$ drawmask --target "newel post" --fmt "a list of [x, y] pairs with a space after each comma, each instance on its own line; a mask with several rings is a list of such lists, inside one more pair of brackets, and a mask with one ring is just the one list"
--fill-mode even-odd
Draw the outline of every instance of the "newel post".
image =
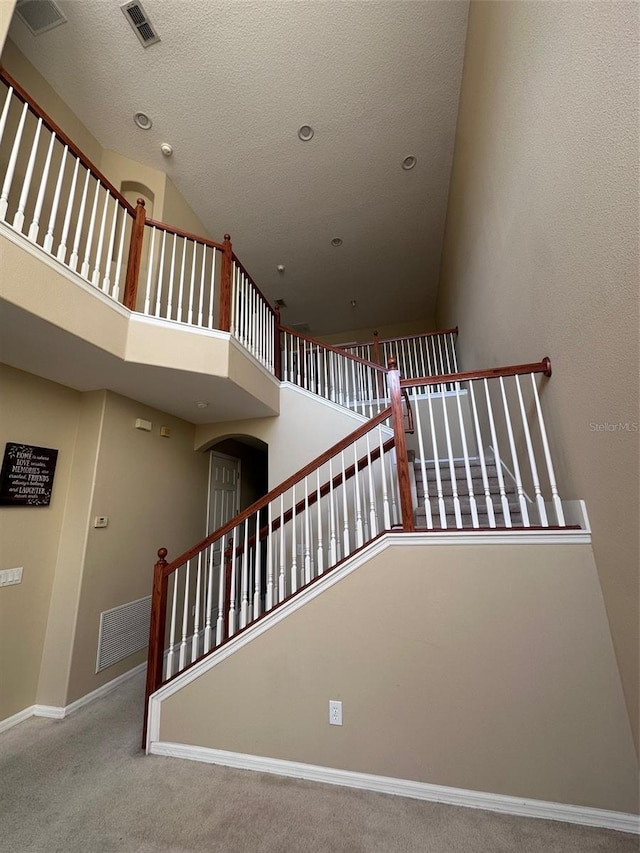
[[274, 311], [275, 318], [274, 327], [274, 372], [276, 377], [280, 380], [282, 379], [281, 372], [281, 333], [280, 329], [281, 323], [280, 310], [279, 306], [275, 306]]
[[123, 305], [130, 310], [135, 310], [137, 298], [138, 283], [142, 252], [142, 247], [144, 235], [144, 229], [146, 218], [144, 199], [138, 197], [133, 224], [130, 241], [123, 300]]
[[408, 459], [402, 407], [402, 394], [400, 384], [400, 376], [395, 357], [390, 357], [388, 363], [389, 370], [388, 375], [388, 384], [394, 433], [394, 443], [396, 454], [399, 492], [403, 531], [407, 532], [415, 530], [411, 485], [409, 474]]
[[231, 241], [229, 233], [224, 235], [221, 274], [221, 280], [219, 326], [220, 330], [228, 332], [231, 331], [231, 301], [232, 281], [233, 253]]
[[165, 623], [168, 583], [165, 571], [168, 564], [166, 560], [167, 548], [160, 548], [157, 553], [158, 559], [154, 567], [153, 588], [152, 592], [147, 669], [142, 746], [146, 746], [147, 723], [149, 698], [162, 683], [165, 632]]
[[379, 334], [378, 330], [373, 330], [373, 361], [377, 364], [383, 364], [380, 357]]

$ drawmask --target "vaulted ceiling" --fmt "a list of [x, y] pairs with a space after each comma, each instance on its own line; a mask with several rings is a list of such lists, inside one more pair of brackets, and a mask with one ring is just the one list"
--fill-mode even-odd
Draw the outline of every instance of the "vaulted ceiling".
[[[269, 298], [287, 300], [283, 320], [288, 324], [308, 323], [313, 334], [431, 318], [434, 309], [454, 142], [469, 0], [143, 0], [144, 9], [162, 40], [143, 49], [120, 9], [121, 0], [58, 0], [68, 22], [36, 37], [16, 18], [9, 35], [104, 147], [166, 172], [216, 239], [229, 230], [236, 252]], [[131, 120], [138, 110], [153, 118], [153, 128], [142, 132]], [[302, 124], [313, 127], [313, 139], [303, 142], [297, 136]], [[414, 168], [404, 171], [401, 163], [409, 154], [418, 159]], [[162, 158], [161, 142], [173, 145], [173, 158]], [[344, 242], [337, 248], [330, 243], [337, 236]]]

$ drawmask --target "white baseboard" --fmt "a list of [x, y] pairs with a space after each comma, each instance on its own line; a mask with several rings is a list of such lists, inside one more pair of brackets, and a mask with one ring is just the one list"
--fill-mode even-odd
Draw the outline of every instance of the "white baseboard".
[[163, 742], [153, 742], [148, 751], [157, 755], [180, 758], [241, 769], [251, 770], [336, 785], [463, 807], [474, 808], [517, 816], [543, 819], [604, 828], [640, 835], [640, 816], [636, 815], [580, 806], [487, 793], [332, 768], [182, 744]]
[[60, 720], [65, 718], [82, 707], [110, 693], [121, 684], [135, 676], [146, 668], [146, 661], [110, 681], [88, 694], [76, 700], [65, 707], [35, 704], [12, 716], [0, 721], [0, 733], [7, 730], [33, 716]]

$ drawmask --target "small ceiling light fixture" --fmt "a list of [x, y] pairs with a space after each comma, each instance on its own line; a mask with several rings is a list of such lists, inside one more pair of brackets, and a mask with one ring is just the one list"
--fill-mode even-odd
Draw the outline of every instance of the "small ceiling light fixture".
[[277, 267], [277, 271], [282, 274], [283, 273], [285, 272], [285, 266], [282, 264], [278, 264]]
[[407, 171], [412, 169], [416, 166], [417, 158], [413, 155], [408, 155], [403, 159], [402, 164], [402, 169]]
[[343, 241], [340, 237], [336, 237], [331, 240], [331, 246], [335, 247], [339, 247], [343, 245]]
[[205, 401], [196, 401], [195, 406], [200, 409], [204, 409], [208, 407], [209, 403]]
[[357, 300], [355, 299], [351, 299], [350, 301], [350, 305], [352, 308], [356, 308], [357, 306]]
[[298, 136], [300, 140], [304, 142], [308, 141], [312, 139], [314, 135], [314, 131], [312, 127], [308, 125], [302, 125], [298, 131]]
[[163, 142], [160, 146], [161, 153], [167, 158], [173, 156], [173, 147], [169, 143]]
[[133, 118], [134, 122], [140, 129], [145, 130], [149, 130], [152, 126], [153, 123], [151, 118], [143, 112], [136, 112]]

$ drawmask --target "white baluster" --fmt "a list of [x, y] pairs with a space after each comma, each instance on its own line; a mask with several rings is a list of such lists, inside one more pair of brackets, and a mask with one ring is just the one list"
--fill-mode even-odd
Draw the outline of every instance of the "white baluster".
[[305, 585], [311, 581], [311, 542], [310, 523], [309, 500], [309, 489], [307, 475], [304, 479], [304, 573]]
[[234, 543], [237, 541], [236, 531], [239, 529], [234, 527], [233, 534], [230, 538], [228, 547], [231, 552], [231, 574], [230, 591], [229, 610], [228, 637], [234, 636], [236, 630], [237, 602], [237, 568], [236, 547]]
[[421, 472], [424, 496], [424, 505], [427, 529], [433, 529], [433, 523], [426, 467], [424, 446], [420, 412], [418, 400], [417, 390], [414, 386], [412, 394], [414, 407], [420, 459]]
[[350, 554], [350, 534], [348, 510], [347, 483], [345, 473], [345, 466], [344, 453], [342, 450], [341, 455], [341, 462], [342, 476], [341, 485], [343, 501], [343, 559]]
[[316, 553], [317, 569], [317, 573], [318, 575], [322, 574], [324, 570], [323, 539], [321, 501], [320, 468], [318, 468], [316, 474], [317, 479], [316, 488], [317, 518], [317, 549]]
[[87, 169], [85, 172], [85, 180], [81, 198], [80, 208], [78, 213], [72, 251], [69, 261], [69, 266], [72, 271], [76, 271], [79, 258], [79, 254], [80, 242], [84, 218], [84, 215], [89, 184], [90, 173]]
[[213, 598], [214, 562], [214, 549], [213, 544], [208, 546], [208, 561], [207, 584], [207, 589], [205, 607], [204, 645], [203, 650], [205, 654], [211, 649], [212, 631]]
[[157, 282], [156, 291], [156, 298], [155, 317], [161, 317], [161, 304], [163, 284], [166, 239], [167, 233], [164, 229], [162, 232], [162, 242], [160, 250], [160, 257]]
[[[194, 239], [192, 247], [192, 258], [190, 279], [188, 300], [187, 319], [188, 324], [193, 324], [193, 314], [194, 300], [195, 278], [196, 256], [196, 250], [197, 244]], [[184, 249], [185, 253], [189, 243], [186, 239], [184, 242]], [[205, 248], [203, 244], [203, 249]]]
[[546, 429], [540, 403], [535, 377], [532, 372], [531, 378], [538, 420], [544, 452], [554, 507], [558, 525], [562, 527], [565, 526], [565, 519], [561, 500], [558, 491], [555, 476], [554, 468], [551, 456]]
[[253, 620], [258, 618], [261, 610], [260, 605], [262, 586], [261, 569], [262, 571], [262, 551], [260, 541], [260, 511], [258, 510], [256, 514], [255, 549], [255, 572], [254, 583], [253, 606]]
[[[112, 296], [116, 300], [118, 300], [120, 287], [120, 279], [124, 254], [124, 242], [126, 230], [127, 213], [127, 209], [122, 206], [121, 217], [120, 237], [116, 263]], [[151, 257], [149, 262], [151, 265]]]
[[2, 140], [4, 135], [4, 131], [6, 126], [7, 118], [10, 107], [12, 101], [13, 93], [14, 92], [13, 87], [10, 86], [8, 89], [3, 108], [2, 113], [0, 117], [0, 143]]
[[209, 328], [214, 329], [214, 303], [215, 281], [216, 259], [217, 251], [214, 247], [213, 250], [209, 294], [209, 305], [208, 314]]
[[[68, 198], [60, 244], [57, 251], [57, 259], [64, 263], [66, 260], [66, 253], [67, 247], [66, 243], [70, 226], [71, 217], [73, 205], [80, 159], [76, 159], [72, 177], [72, 181], [70, 191]], [[49, 227], [52, 235], [54, 224], [53, 212], [52, 214]], [[63, 178], [59, 174], [59, 184]]]
[[56, 139], [55, 134], [51, 133], [44, 167], [34, 209], [33, 217], [28, 234], [28, 239], [32, 242], [36, 242], [39, 232], [40, 219], [46, 190], [54, 146]]
[[[101, 225], [99, 233], [98, 243], [96, 252], [94, 268], [92, 276], [92, 283], [97, 286], [99, 285], [100, 271], [100, 263], [102, 258], [102, 254], [104, 242], [104, 237], [106, 228], [109, 194], [105, 187], [105, 198], [102, 217]], [[107, 266], [108, 258], [104, 265]]]
[[94, 197], [87, 238], [83, 263], [81, 269], [81, 276], [88, 280], [90, 269], [90, 255], [96, 219], [98, 197], [99, 197], [100, 184], [96, 179]]
[[380, 462], [382, 486], [383, 514], [384, 526], [384, 530], [391, 530], [391, 520], [387, 482], [384, 446], [381, 428], [378, 428], [378, 432], [380, 456]]
[[176, 318], [177, 321], [182, 322], [183, 316], [183, 307], [184, 285], [185, 273], [186, 251], [187, 242], [185, 238], [181, 238], [182, 251], [180, 269], [180, 275], [178, 293], [177, 313]]
[[[203, 243], [202, 248], [201, 270], [198, 302], [197, 325], [201, 327], [203, 326], [203, 311], [204, 301], [205, 279], [207, 248]], [[213, 254], [212, 261], [214, 272], [215, 274], [215, 249], [213, 249]], [[196, 250], [194, 242], [194, 256]]]
[[455, 345], [455, 339], [453, 333], [449, 333], [451, 350], [452, 355], [453, 367], [454, 372], [457, 373], [458, 371], [457, 359]]
[[273, 551], [273, 534], [272, 503], [267, 504], [267, 567], [266, 609], [267, 611], [271, 610], [274, 605], [274, 574]]
[[198, 555], [196, 581], [196, 596], [194, 610], [194, 618], [192, 638], [191, 649], [191, 663], [197, 659], [199, 650], [199, 639], [200, 619], [201, 597], [202, 575], [202, 550]]
[[472, 526], [475, 528], [479, 527], [479, 522], [476, 501], [473, 486], [473, 482], [470, 469], [468, 448], [466, 436], [466, 431], [461, 407], [460, 394], [460, 383], [456, 382], [454, 385], [462, 445], [465, 470], [472, 521]]
[[457, 481], [455, 470], [449, 421], [447, 404], [447, 400], [443, 393], [441, 398], [442, 404], [448, 460], [449, 471], [452, 487], [453, 503], [456, 526], [459, 530], [463, 527]]
[[356, 538], [356, 548], [362, 547], [364, 543], [363, 526], [362, 509], [359, 472], [358, 467], [358, 457], [357, 442], [353, 444], [354, 453], [354, 486], [355, 500], [356, 522], [355, 528]]
[[191, 561], [187, 561], [185, 568], [185, 581], [183, 607], [181, 640], [179, 654], [179, 672], [186, 666], [186, 657], [188, 642], [188, 620], [189, 598], [190, 571], [191, 565]]
[[178, 579], [180, 570], [178, 567], [174, 573], [173, 593], [172, 598], [168, 653], [167, 657], [166, 678], [170, 678], [173, 673], [173, 661], [176, 645], [175, 639], [176, 633], [176, 617], [178, 593]]
[[512, 427], [509, 409], [502, 375], [499, 379], [509, 442], [514, 473], [516, 481], [516, 485], [520, 509], [524, 527], [530, 527], [527, 504], [522, 483], [518, 458]]
[[144, 305], [144, 315], [150, 315], [151, 299], [151, 292], [152, 282], [155, 251], [155, 243], [157, 230], [155, 226], [151, 226], [151, 235], [147, 276]]
[[284, 516], [284, 495], [280, 495], [280, 513], [279, 564], [278, 587], [278, 601], [283, 601], [286, 595], [286, 562]]
[[523, 427], [528, 454], [534, 490], [535, 498], [538, 510], [541, 525], [545, 528], [549, 526], [544, 500], [541, 491], [539, 476], [532, 443], [522, 392], [518, 375], [515, 375], [515, 379]]
[[369, 433], [368, 432], [366, 437], [367, 457], [368, 484], [369, 490], [369, 516], [370, 538], [376, 537], [378, 533], [378, 524], [377, 509], [373, 476], [373, 465], [371, 456], [370, 441]]
[[[436, 478], [436, 486], [437, 490], [440, 525], [445, 530], [448, 526], [446, 515], [446, 507], [443, 492], [437, 437], [435, 426], [432, 401], [431, 386], [426, 386], [425, 391], [427, 396], [430, 426], [434, 458], [434, 467]], [[444, 407], [445, 399], [441, 398]]]
[[389, 467], [389, 475], [391, 502], [392, 526], [397, 526], [399, 523], [399, 514], [398, 509], [399, 501], [399, 497], [397, 477], [397, 466], [395, 448], [387, 455], [387, 460]]
[[337, 554], [336, 510], [335, 505], [334, 486], [332, 468], [332, 459], [329, 459], [329, 547], [330, 566], [336, 565], [338, 559]]
[[5, 221], [8, 205], [8, 199], [12, 184], [22, 136], [24, 129], [28, 106], [25, 101], [22, 111], [19, 123], [5, 174], [5, 178], [0, 196], [0, 219]]
[[172, 246], [170, 266], [168, 285], [168, 291], [165, 317], [168, 319], [172, 319], [173, 311], [173, 293], [175, 268], [176, 246], [177, 235], [174, 232]]
[[[68, 146], [65, 145], [62, 154], [54, 194], [47, 230], [44, 241], [43, 247], [46, 252], [51, 253], [53, 246], [53, 234], [58, 210], [65, 170], [68, 151]], [[37, 238], [37, 234], [33, 238], [35, 242]]]
[[297, 576], [297, 548], [296, 525], [296, 511], [295, 488], [295, 483], [292, 487], [292, 509], [291, 524], [292, 534], [291, 579], [291, 592], [292, 594], [296, 592], [298, 587]]
[[244, 544], [242, 558], [241, 593], [240, 628], [244, 628], [248, 624], [249, 606], [249, 530], [248, 518], [244, 522]]
[[111, 260], [113, 256], [113, 249], [114, 249], [118, 210], [119, 208], [118, 200], [114, 197], [113, 200], [113, 211], [111, 227], [107, 249], [105, 263], [105, 274], [103, 280], [101, 289], [108, 294], [110, 289]]
[[502, 464], [498, 445], [493, 412], [487, 379], [483, 379], [489, 420], [491, 440], [496, 468], [496, 473], [498, 480], [502, 511], [506, 528], [511, 528], [512, 524], [508, 500], [506, 494], [502, 469]]
[[483, 442], [476, 404], [473, 381], [469, 381], [468, 386], [471, 399], [477, 447], [480, 460], [486, 509], [488, 517], [489, 526], [495, 529], [496, 523], [492, 497], [488, 480], [485, 456]]
[[221, 537], [220, 548], [219, 587], [218, 590], [218, 613], [216, 623], [216, 646], [218, 646], [223, 642], [224, 636], [224, 618], [225, 600], [226, 578], [225, 574], [226, 570], [225, 560], [226, 542], [226, 533]]

